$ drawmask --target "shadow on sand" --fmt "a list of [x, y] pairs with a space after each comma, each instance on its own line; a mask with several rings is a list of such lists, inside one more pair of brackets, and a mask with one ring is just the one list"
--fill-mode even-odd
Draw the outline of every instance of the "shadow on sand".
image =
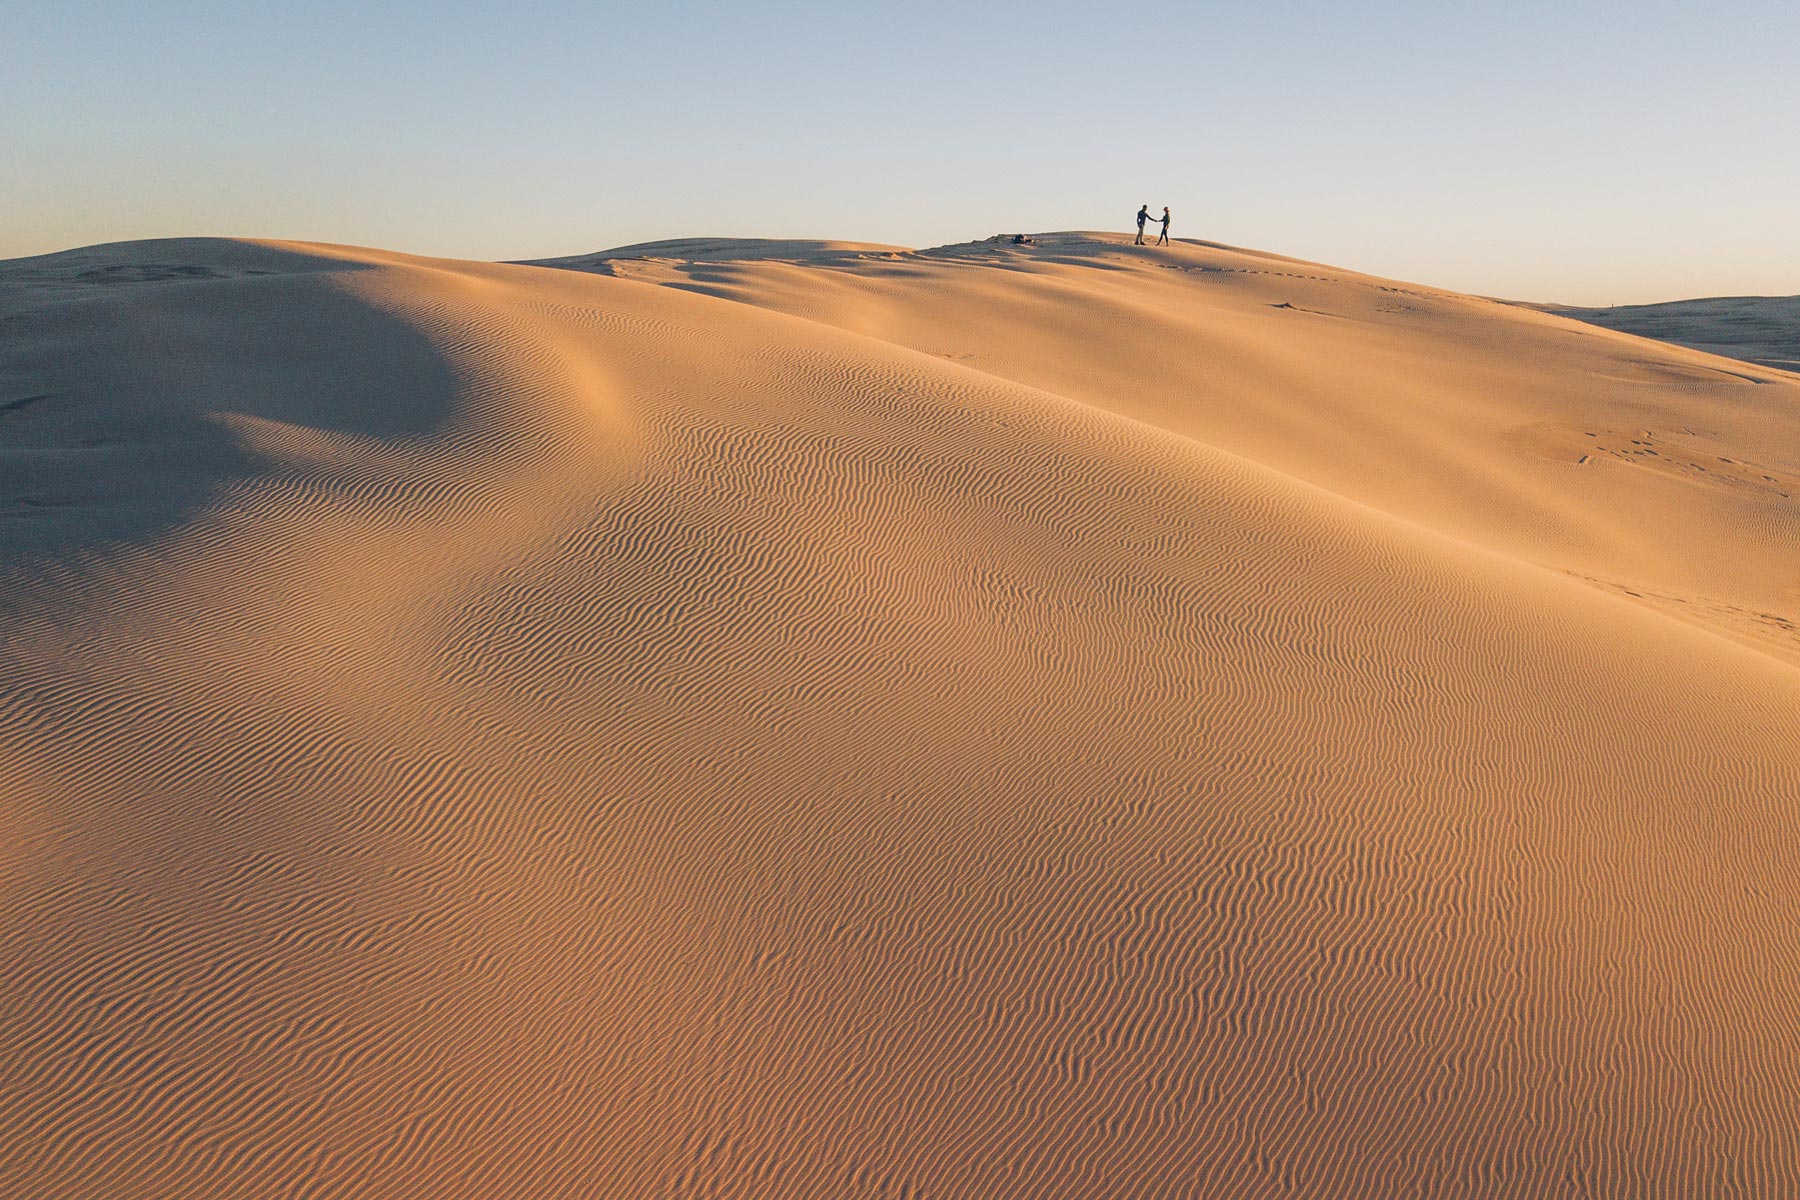
[[269, 474], [270, 462], [242, 445], [223, 417], [239, 415], [341, 434], [409, 438], [429, 435], [451, 416], [459, 381], [426, 336], [343, 289], [344, 273], [367, 269], [360, 264], [250, 243], [213, 239], [170, 239], [110, 245], [0, 263], [0, 561], [10, 573], [47, 560], [85, 559], [115, 543], [141, 544], [185, 523], [235, 481]]

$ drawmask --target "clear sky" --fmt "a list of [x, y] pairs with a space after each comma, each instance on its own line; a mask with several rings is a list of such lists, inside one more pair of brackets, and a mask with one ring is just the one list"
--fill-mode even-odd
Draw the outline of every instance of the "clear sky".
[[535, 258], [680, 235], [796, 236], [931, 245], [1020, 230], [1125, 228], [1138, 203], [1173, 206], [1175, 235], [1218, 240], [1461, 289], [1520, 298], [1602, 304], [1718, 294], [1800, 293], [1800, 3], [1795, 0], [1511, 0], [1501, 3], [1246, 0], [1240, 3], [763, 3], [459, 2], [0, 0], [0, 258], [119, 239], [196, 234], [327, 240], [470, 258]]

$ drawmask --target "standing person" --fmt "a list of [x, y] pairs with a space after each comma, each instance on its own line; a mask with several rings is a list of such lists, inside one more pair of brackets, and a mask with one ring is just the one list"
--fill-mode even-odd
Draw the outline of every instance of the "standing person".
[[1144, 244], [1144, 229], [1146, 222], [1150, 219], [1148, 211], [1148, 204], [1144, 203], [1136, 215], [1137, 223], [1137, 236], [1134, 244], [1140, 245]]
[[1169, 244], [1168, 232], [1171, 218], [1169, 206], [1165, 206], [1162, 211], [1161, 222], [1161, 232], [1156, 245], [1165, 245]]

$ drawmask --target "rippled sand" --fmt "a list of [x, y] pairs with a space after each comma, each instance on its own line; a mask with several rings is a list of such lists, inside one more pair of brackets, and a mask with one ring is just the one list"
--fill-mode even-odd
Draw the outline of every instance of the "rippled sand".
[[197, 240], [120, 244], [0, 265], [0, 1193], [20, 1197], [692, 1198], [1771, 1197], [1800, 1192], [1800, 499], [1800, 376], [1616, 334], [1525, 309], [1226, 247], [1061, 234], [921, 252], [833, 243], [678, 242], [532, 265], [473, 264], [330, 246]]

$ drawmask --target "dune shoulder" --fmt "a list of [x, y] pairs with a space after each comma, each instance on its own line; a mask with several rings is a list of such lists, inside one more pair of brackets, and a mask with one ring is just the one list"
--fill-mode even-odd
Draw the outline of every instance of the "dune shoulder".
[[1598, 326], [1790, 372], [1800, 372], [1800, 296], [1777, 297], [1747, 296], [1674, 301], [1661, 303], [1592, 308], [1545, 304], [1539, 308]]
[[218, 239], [122, 244], [0, 264], [0, 823], [1, 1193], [25, 1196], [698, 1197], [1254, 1197], [1773, 1196], [1800, 1190], [1800, 922], [1795, 562], [1800, 382], [1773, 371], [1452, 292], [1221, 246], [1069, 233], [916, 251], [856, 243], [693, 240], [527, 264], [457, 262], [365, 248]]

